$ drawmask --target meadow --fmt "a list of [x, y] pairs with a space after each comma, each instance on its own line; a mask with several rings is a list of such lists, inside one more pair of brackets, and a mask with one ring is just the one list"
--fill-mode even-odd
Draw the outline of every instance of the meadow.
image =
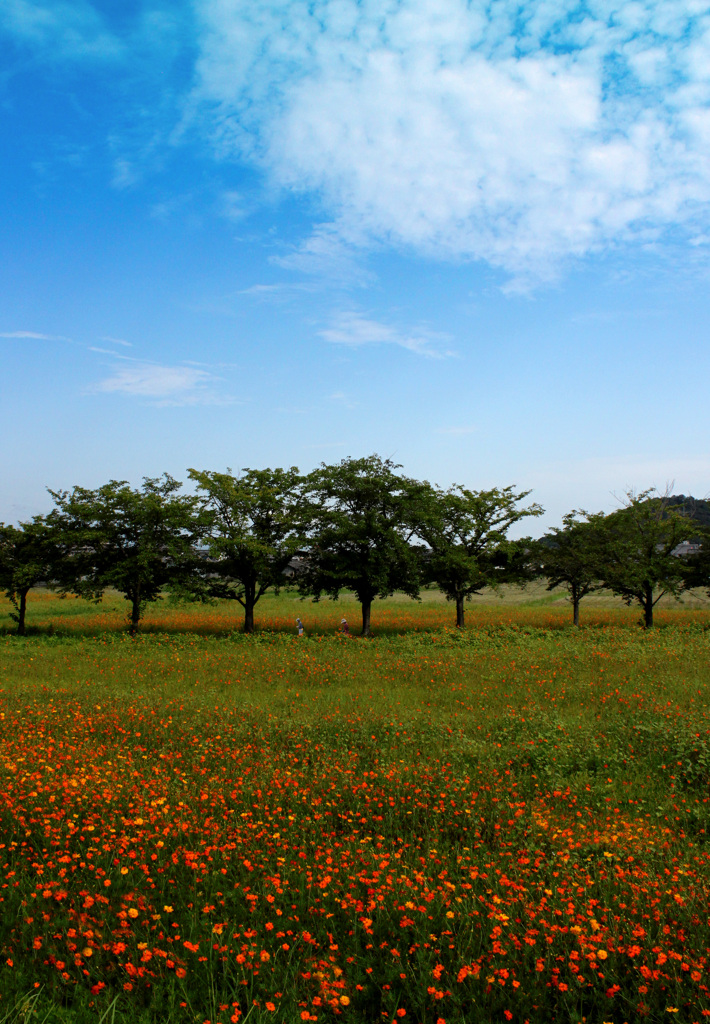
[[[582, 604], [582, 629], [572, 629], [568, 605], [542, 590], [471, 603], [464, 632], [451, 629], [452, 607], [431, 593], [420, 603], [392, 600], [373, 607], [374, 640], [339, 636], [335, 631], [343, 613], [357, 631], [355, 602], [304, 604], [287, 595], [263, 601], [253, 637], [240, 635], [234, 607], [161, 605], [148, 612], [139, 636], [126, 635], [124, 603], [112, 596], [99, 605], [42, 593], [31, 595], [28, 637], [12, 637], [6, 604], [0, 612], [0, 813], [0, 1021], [119, 1022], [411, 1022], [699, 1022], [710, 1016], [710, 793], [710, 612], [704, 602], [661, 608], [654, 631], [639, 630], [637, 613], [603, 597]], [[293, 635], [296, 614], [306, 622], [306, 637]]]

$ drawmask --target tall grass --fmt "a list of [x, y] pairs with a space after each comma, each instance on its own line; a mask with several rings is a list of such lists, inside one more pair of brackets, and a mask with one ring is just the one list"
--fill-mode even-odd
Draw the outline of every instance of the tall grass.
[[[63, 597], [51, 591], [39, 589], [30, 593], [27, 622], [29, 635], [101, 635], [126, 629], [128, 622], [128, 604], [111, 590], [98, 603], [70, 595]], [[571, 606], [562, 592], [548, 592], [543, 584], [537, 582], [525, 588], [509, 587], [475, 596], [466, 607], [467, 624], [473, 628], [508, 624], [520, 627], [566, 628], [571, 618]], [[295, 633], [295, 618], [302, 618], [308, 634], [331, 635], [339, 629], [341, 618], [346, 617], [353, 635], [360, 631], [360, 606], [352, 595], [344, 594], [338, 601], [301, 599], [292, 591], [265, 594], [256, 606], [256, 630]], [[243, 611], [237, 601], [216, 601], [205, 605], [172, 601], [166, 597], [145, 607], [140, 628], [143, 633], [192, 633], [202, 635], [222, 635], [243, 629]], [[443, 629], [455, 624], [455, 609], [438, 590], [423, 590], [419, 602], [399, 595], [373, 603], [373, 630], [380, 635]], [[596, 626], [630, 626], [640, 623], [640, 611], [625, 606], [617, 597], [604, 593], [592, 595], [582, 602], [582, 624]], [[657, 625], [702, 623], [710, 626], [710, 600], [700, 591], [687, 594], [681, 602], [668, 597], [661, 600], [656, 613]], [[14, 632], [10, 602], [0, 598], [0, 635]]]

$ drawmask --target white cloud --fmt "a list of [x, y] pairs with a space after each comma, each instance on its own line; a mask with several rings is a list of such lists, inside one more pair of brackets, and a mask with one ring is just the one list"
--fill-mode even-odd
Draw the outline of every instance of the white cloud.
[[313, 285], [304, 283], [286, 283], [282, 282], [277, 284], [255, 284], [247, 288], [240, 290], [236, 293], [240, 296], [245, 296], [260, 301], [283, 301], [289, 298], [295, 293], [307, 292], [313, 290]]
[[273, 0], [246, 5], [236, 0], [205, 0], [200, 6], [198, 84], [191, 99], [191, 116], [204, 117], [219, 155], [257, 161], [279, 187], [317, 195], [333, 223], [319, 228], [289, 265], [311, 270], [329, 261], [332, 249], [385, 243], [444, 257], [483, 259], [520, 277], [541, 278], [554, 275], [560, 261], [622, 242], [663, 238], [664, 232], [683, 224], [694, 235], [707, 221], [710, 179], [710, 10], [695, 0], [645, 0], [616, 6], [605, 0], [571, 3], [549, 0], [521, 5], [515, 0], [475, 6], [464, 0]]
[[120, 157], [114, 160], [113, 167], [113, 174], [111, 179], [111, 183], [116, 189], [121, 190], [130, 188], [138, 182], [140, 178], [140, 173], [138, 168], [129, 160], [124, 157]]
[[62, 58], [81, 59], [116, 57], [123, 52], [122, 44], [107, 30], [94, 6], [86, 0], [2, 0], [0, 7], [0, 31], [5, 31], [20, 43], [43, 51], [52, 59]]
[[433, 358], [441, 358], [454, 354], [438, 347], [445, 336], [422, 330], [411, 333], [404, 333], [389, 325], [363, 316], [356, 312], [342, 312], [333, 319], [330, 326], [319, 331], [319, 336], [331, 343], [356, 347], [373, 344], [385, 344], [398, 346], [415, 353]]
[[220, 195], [219, 206], [219, 210], [223, 216], [232, 221], [238, 221], [244, 218], [247, 212], [245, 205], [243, 196], [238, 192], [231, 190], [226, 190]]
[[215, 388], [218, 378], [206, 370], [184, 365], [166, 365], [131, 360], [128, 365], [116, 365], [110, 375], [89, 388], [89, 393], [121, 394], [143, 399], [162, 405], [222, 404], [230, 400], [219, 395]]
[[273, 263], [287, 270], [294, 270], [341, 282], [365, 284], [372, 276], [358, 262], [359, 252], [357, 242], [361, 243], [365, 240], [359, 231], [356, 243], [353, 239], [353, 232], [328, 224], [321, 224], [316, 226], [311, 235], [301, 244], [292, 248], [287, 254], [272, 257]]
[[65, 341], [70, 340], [63, 336], [58, 336], [35, 332], [27, 331], [15, 331], [11, 332], [0, 332], [0, 338], [24, 340]]
[[102, 336], [100, 340], [125, 347], [132, 348], [133, 344], [123, 339], [116, 338], [111, 336]]
[[351, 397], [344, 391], [336, 391], [328, 395], [328, 401], [333, 403], [342, 408], [350, 410], [354, 410], [358, 405], [358, 403], [353, 401]]

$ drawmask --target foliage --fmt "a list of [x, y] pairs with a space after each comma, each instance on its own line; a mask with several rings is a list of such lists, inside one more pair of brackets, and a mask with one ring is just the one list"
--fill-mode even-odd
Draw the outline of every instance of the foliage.
[[692, 496], [681, 495], [668, 496], [668, 505], [692, 519], [703, 531], [710, 527], [710, 502], [706, 499], [698, 499]]
[[17, 624], [17, 631], [20, 636], [25, 633], [26, 605], [28, 592], [40, 583], [50, 581], [56, 562], [56, 551], [53, 541], [53, 534], [43, 517], [35, 516], [30, 522], [22, 523], [17, 527], [0, 523], [0, 591], [4, 592], [13, 604], [14, 610], [12, 617]]
[[162, 478], [145, 478], [141, 489], [132, 489], [126, 481], [112, 481], [95, 490], [77, 487], [70, 492], [51, 492], [56, 506], [49, 518], [58, 535], [63, 555], [58, 580], [63, 590], [93, 598], [99, 598], [107, 588], [114, 588], [130, 602], [130, 629], [135, 632], [144, 605], [157, 599], [165, 586], [179, 582], [194, 566], [194, 547], [204, 531], [196, 497], [178, 495], [181, 484], [165, 473]]
[[[46, 521], [0, 528], [0, 585], [16, 602], [17, 629], [23, 632], [30, 581], [51, 578], [63, 591], [94, 599], [113, 587], [129, 601], [131, 630], [135, 632], [144, 607], [169, 589], [175, 597], [234, 600], [243, 606], [245, 632], [255, 629], [255, 606], [269, 590], [277, 592], [287, 580], [299, 586], [301, 596], [355, 594], [361, 607], [364, 635], [369, 637], [372, 601], [398, 591], [417, 599], [422, 584], [433, 584], [456, 605], [456, 626], [464, 626], [466, 600], [506, 582], [526, 583], [545, 574], [550, 589], [567, 588], [578, 625], [580, 599], [597, 589], [607, 588], [631, 605], [642, 606], [645, 626], [653, 625], [653, 609], [664, 594], [677, 597], [692, 587], [710, 589], [710, 535], [704, 525], [710, 503], [685, 496], [660, 495], [653, 490], [627, 494], [625, 507], [608, 516], [571, 512], [540, 541], [508, 539], [509, 529], [524, 518], [543, 514], [539, 504], [521, 505], [530, 491], [516, 492], [513, 486], [476, 491], [458, 485], [446, 491], [398, 474], [400, 466], [374, 455], [322, 466], [304, 479], [296, 469], [245, 470], [241, 476], [190, 469], [201, 496], [178, 495], [180, 484], [167, 474], [134, 490], [124, 481], [111, 481], [100, 488], [53, 492], [55, 508]], [[694, 542], [688, 550], [678, 546], [685, 540]]]
[[699, 528], [691, 518], [672, 505], [670, 497], [658, 493], [654, 488], [638, 493], [627, 491], [625, 505], [604, 519], [604, 534], [602, 548], [604, 586], [621, 597], [628, 604], [637, 603], [642, 608], [644, 627], [653, 627], [653, 609], [664, 594], [677, 596], [688, 586], [690, 574], [687, 563], [674, 553], [679, 544], [696, 536]]
[[573, 608], [573, 620], [575, 625], [579, 626], [579, 604], [584, 597], [602, 587], [601, 580], [605, 573], [603, 550], [605, 516], [601, 513], [593, 514], [574, 510], [563, 517], [563, 528], [552, 528], [534, 547], [533, 560], [536, 574], [546, 578], [549, 591], [562, 586], [568, 591]]
[[710, 527], [701, 523], [695, 530], [689, 546], [689, 550], [684, 556], [684, 561], [687, 568], [687, 574], [684, 580], [684, 585], [687, 590], [703, 588], [708, 596], [710, 596]]
[[303, 542], [301, 491], [302, 480], [296, 468], [287, 469], [246, 470], [238, 477], [225, 473], [189, 470], [189, 475], [206, 498], [206, 508], [210, 514], [207, 541], [207, 558], [198, 577], [194, 576], [188, 585], [194, 589], [198, 578], [201, 593], [209, 596], [237, 600], [245, 610], [244, 630], [251, 633], [254, 628], [254, 606], [268, 589], [278, 590], [284, 584], [286, 571]]
[[464, 600], [486, 588], [513, 579], [520, 561], [515, 545], [507, 540], [507, 532], [512, 525], [525, 517], [542, 515], [543, 511], [537, 503], [521, 509], [519, 504], [531, 491], [516, 492], [512, 486], [475, 492], [460, 485], [444, 491], [427, 486], [421, 493], [418, 508], [417, 531], [430, 548], [426, 561], [428, 578], [437, 584], [447, 598], [456, 602], [458, 627], [464, 626]]
[[307, 559], [299, 584], [302, 593], [318, 597], [323, 594], [335, 599], [342, 590], [350, 590], [356, 595], [362, 609], [362, 632], [366, 637], [370, 632], [370, 616], [372, 601], [400, 591], [414, 598], [419, 594], [420, 579], [418, 558], [410, 542], [414, 534], [414, 503], [422, 485], [396, 473], [398, 465], [375, 455], [359, 459], [344, 459], [339, 464], [330, 466], [323, 464], [306, 478], [308, 516], [312, 524]]

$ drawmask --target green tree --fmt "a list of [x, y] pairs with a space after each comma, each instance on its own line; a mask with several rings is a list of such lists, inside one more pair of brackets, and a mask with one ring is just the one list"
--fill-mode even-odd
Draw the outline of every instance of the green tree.
[[16, 526], [0, 524], [0, 588], [10, 600], [14, 608], [11, 618], [17, 623], [17, 635], [24, 635], [26, 631], [26, 613], [28, 592], [36, 585], [50, 580], [56, 557], [52, 531], [43, 516], [35, 516], [32, 520]]
[[517, 545], [507, 539], [507, 532], [512, 525], [526, 517], [542, 515], [543, 509], [537, 504], [518, 507], [531, 491], [516, 492], [513, 486], [476, 491], [457, 485], [445, 491], [428, 486], [422, 493], [418, 507], [417, 531], [428, 546], [427, 575], [456, 606], [456, 626], [463, 629], [465, 622], [464, 602], [487, 587], [524, 578], [523, 560]]
[[575, 510], [563, 516], [563, 528], [555, 527], [535, 544], [533, 557], [536, 575], [546, 577], [548, 591], [562, 586], [567, 590], [573, 609], [573, 621], [575, 626], [579, 626], [579, 608], [581, 600], [588, 594], [601, 589], [604, 572], [603, 555], [603, 526], [605, 518], [602, 513], [592, 514], [582, 511]]
[[682, 556], [687, 568], [687, 575], [684, 581], [684, 589], [689, 590], [697, 588], [704, 588], [710, 597], [710, 527], [694, 519], [695, 527], [691, 541], [692, 547], [690, 551]]
[[296, 467], [288, 469], [245, 470], [239, 478], [231, 474], [190, 469], [189, 475], [205, 499], [205, 507], [209, 514], [209, 532], [207, 538], [207, 555], [201, 575], [202, 593], [208, 596], [235, 600], [244, 608], [244, 631], [249, 634], [254, 630], [254, 606], [268, 589], [278, 590], [284, 584], [289, 564], [303, 543], [301, 504], [302, 479]]
[[603, 584], [630, 605], [636, 603], [642, 608], [644, 628], [652, 628], [654, 607], [664, 595], [679, 596], [688, 584], [690, 570], [688, 564], [674, 552], [683, 541], [690, 540], [698, 533], [697, 523], [673, 505], [667, 494], [660, 495], [654, 487], [637, 494], [632, 491], [627, 491], [625, 506], [605, 517], [603, 525]]
[[166, 473], [160, 478], [145, 478], [141, 489], [132, 489], [126, 481], [111, 481], [95, 490], [77, 487], [70, 492], [50, 492], [56, 504], [49, 518], [57, 530], [63, 553], [58, 580], [62, 590], [98, 600], [107, 588], [118, 590], [130, 604], [130, 632], [135, 633], [145, 604], [156, 600], [165, 587], [179, 583], [195, 566], [195, 547], [205, 529], [197, 498], [178, 494], [181, 484]]
[[299, 581], [301, 592], [313, 595], [317, 600], [322, 593], [336, 600], [341, 590], [353, 591], [361, 605], [363, 636], [370, 636], [372, 601], [401, 591], [414, 598], [418, 596], [420, 585], [419, 561], [410, 541], [414, 534], [414, 502], [421, 485], [396, 473], [401, 466], [373, 455], [358, 459], [348, 458], [335, 465], [323, 465], [307, 477], [308, 512], [312, 525], [305, 571]]

